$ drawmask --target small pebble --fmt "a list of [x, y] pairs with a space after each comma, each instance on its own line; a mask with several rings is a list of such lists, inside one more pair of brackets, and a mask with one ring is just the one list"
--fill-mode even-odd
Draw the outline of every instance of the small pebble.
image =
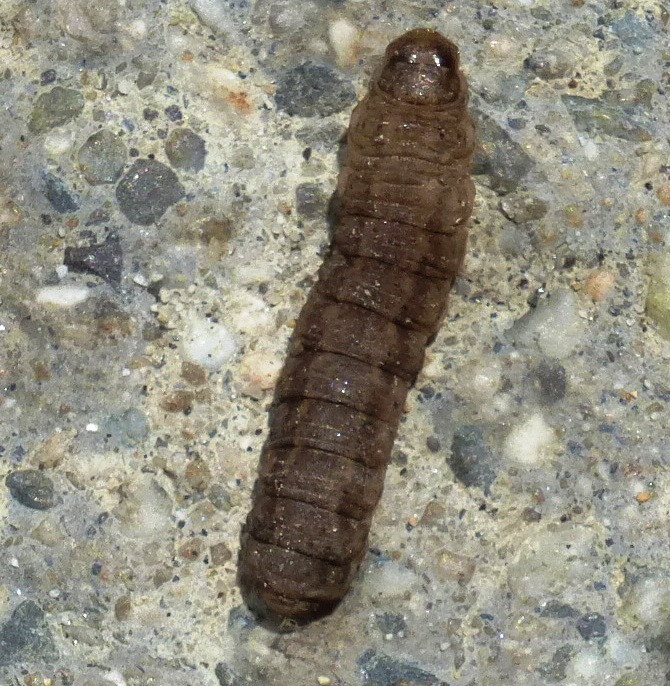
[[44, 193], [46, 198], [56, 212], [61, 214], [73, 212], [79, 208], [81, 203], [79, 195], [73, 191], [65, 181], [50, 172], [41, 172], [41, 178], [44, 184]]
[[106, 129], [102, 129], [89, 137], [79, 150], [78, 155], [78, 164], [88, 183], [92, 185], [115, 183], [121, 176], [128, 154], [126, 146], [122, 139]]
[[28, 127], [31, 133], [38, 134], [69, 122], [78, 116], [84, 110], [84, 98], [81, 92], [77, 90], [57, 86], [39, 96], [30, 115]]
[[601, 615], [597, 613], [592, 613], [582, 616], [577, 623], [577, 630], [584, 640], [589, 640], [595, 638], [601, 638], [605, 636], [607, 632], [607, 628], [605, 618]]
[[168, 137], [165, 143], [165, 152], [170, 162], [173, 167], [193, 171], [199, 171], [203, 169], [207, 152], [205, 145], [205, 141], [199, 136], [189, 129], [184, 128], [173, 131]]
[[278, 77], [275, 98], [277, 108], [291, 116], [310, 117], [325, 117], [349, 109], [356, 99], [356, 94], [353, 84], [328, 66], [311, 62], [305, 62], [285, 72]]
[[534, 465], [540, 463], [546, 455], [547, 449], [555, 440], [554, 432], [544, 419], [541, 414], [537, 413], [527, 418], [526, 421], [514, 428], [507, 438], [504, 445], [505, 453], [510, 460], [527, 465]]
[[590, 273], [585, 284], [584, 289], [585, 293], [591, 297], [595, 302], [599, 302], [603, 300], [615, 282], [615, 277], [614, 273], [608, 270], [599, 268]]
[[149, 159], [137, 159], [116, 187], [116, 197], [122, 212], [132, 222], [141, 225], [149, 225], [158, 221], [169, 208], [180, 200], [185, 194], [184, 188], [173, 171], [165, 165], [155, 160]]
[[37, 510], [44, 510], [52, 508], [56, 503], [53, 481], [43, 472], [39, 470], [27, 469], [10, 472], [6, 478], [5, 483], [13, 498], [26, 507]]
[[72, 307], [84, 302], [88, 298], [91, 290], [87, 287], [59, 285], [60, 286], [53, 286], [45, 287], [37, 291], [36, 298], [36, 302], [43, 304], [48, 304], [63, 307]]
[[345, 66], [353, 64], [356, 58], [356, 47], [359, 35], [357, 28], [346, 19], [342, 18], [334, 21], [329, 25], [328, 30], [329, 41], [340, 65]]
[[88, 273], [96, 275], [113, 284], [120, 284], [123, 268], [123, 250], [118, 235], [110, 234], [104, 242], [83, 247], [66, 247], [64, 254], [64, 264], [74, 272]]
[[213, 322], [209, 320], [193, 320], [189, 328], [185, 333], [183, 347], [185, 357], [190, 361], [200, 365], [210, 372], [219, 370], [237, 351], [237, 343], [227, 327], [222, 324]]

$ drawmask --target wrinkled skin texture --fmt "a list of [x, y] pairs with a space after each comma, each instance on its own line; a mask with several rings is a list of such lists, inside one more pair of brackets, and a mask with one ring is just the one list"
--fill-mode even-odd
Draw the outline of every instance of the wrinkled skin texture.
[[425, 349], [440, 328], [450, 290], [463, 261], [474, 194], [470, 171], [475, 129], [467, 112], [467, 83], [459, 70], [458, 48], [434, 30], [418, 29], [404, 34], [388, 46], [382, 67], [371, 83], [369, 94], [354, 109], [348, 134], [347, 155], [332, 204], [333, 244], [298, 320], [276, 388], [268, 438], [263, 449], [253, 505], [243, 530], [238, 579], [249, 606], [271, 622], [306, 622], [331, 612], [347, 591], [364, 556], [372, 515], [383, 489], [384, 476], [408, 391], [422, 367]]

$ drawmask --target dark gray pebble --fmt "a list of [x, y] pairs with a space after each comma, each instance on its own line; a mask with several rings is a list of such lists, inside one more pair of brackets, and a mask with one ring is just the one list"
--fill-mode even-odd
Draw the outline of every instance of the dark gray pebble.
[[176, 203], [183, 197], [185, 192], [175, 173], [167, 166], [155, 160], [149, 159], [137, 159], [116, 187], [116, 195], [121, 211], [131, 222], [142, 225], [149, 225], [159, 220], [169, 207]]
[[48, 69], [41, 73], [40, 78], [40, 85], [43, 86], [49, 85], [56, 81], [57, 75], [56, 71], [53, 69]]
[[321, 184], [306, 182], [297, 186], [296, 191], [296, 210], [298, 215], [307, 219], [311, 219], [323, 216], [327, 209], [329, 198], [327, 194], [325, 193]]
[[524, 60], [524, 68], [530, 71], [543, 80], [551, 80], [566, 76], [571, 71], [571, 64], [566, 55], [560, 52], [550, 50], [543, 52], [534, 52]]
[[51, 632], [45, 620], [45, 614], [40, 606], [32, 600], [25, 600], [17, 606], [9, 617], [0, 628], [0, 666], [7, 666], [16, 663], [31, 663], [36, 664], [51, 663], [59, 658]]
[[80, 206], [80, 199], [77, 193], [71, 190], [65, 181], [50, 172], [42, 172], [41, 176], [44, 183], [44, 192], [45, 196], [55, 211], [62, 214], [76, 211]]
[[427, 437], [426, 442], [426, 446], [431, 453], [435, 453], [439, 452], [441, 448], [441, 444], [439, 440], [436, 436], [432, 435]]
[[365, 683], [374, 684], [374, 686], [393, 686], [406, 683], [418, 686], [449, 686], [432, 674], [416, 666], [404, 661], [395, 659], [384, 654], [378, 655], [375, 650], [371, 649], [365, 652], [358, 658], [357, 662], [362, 672]]
[[57, 86], [49, 91], [40, 95], [37, 100], [30, 115], [28, 127], [31, 133], [38, 134], [64, 124], [77, 117], [84, 110], [84, 98], [80, 91]]
[[113, 234], [108, 236], [105, 242], [84, 247], [66, 247], [64, 254], [64, 264], [73, 271], [94, 274], [113, 284], [119, 284], [121, 280], [123, 264], [123, 253], [118, 235]]
[[566, 677], [566, 670], [572, 658], [572, 648], [568, 645], [564, 645], [556, 650], [549, 661], [541, 664], [535, 670], [537, 673], [548, 681], [557, 682], [564, 680]]
[[120, 138], [107, 129], [103, 129], [90, 136], [80, 149], [78, 153], [78, 159], [79, 165], [88, 183], [92, 185], [114, 183], [120, 178], [127, 158], [127, 148]]
[[546, 360], [539, 363], [533, 371], [533, 374], [540, 393], [540, 399], [543, 404], [552, 404], [557, 402], [565, 396], [567, 385], [567, 377], [565, 368], [559, 363], [553, 360]]
[[165, 144], [165, 151], [168, 158], [173, 167], [187, 170], [198, 171], [203, 169], [207, 153], [204, 140], [190, 129], [183, 128], [174, 130], [168, 137]]
[[654, 33], [649, 23], [632, 11], [627, 11], [622, 17], [615, 20], [609, 25], [611, 30], [624, 44], [633, 48], [636, 52], [641, 50], [645, 47], [646, 43], [654, 37]]
[[223, 663], [218, 663], [215, 668], [215, 675], [218, 681], [219, 686], [241, 686], [248, 684], [247, 680], [239, 676], [234, 670]]
[[499, 192], [507, 193], [516, 189], [525, 175], [533, 168], [533, 161], [515, 141], [491, 118], [481, 112], [473, 111], [479, 142], [473, 160], [473, 175], [489, 175], [491, 188]]
[[607, 630], [605, 619], [603, 616], [597, 613], [590, 613], [581, 617], [577, 623], [577, 630], [584, 640], [588, 640], [596, 638], [602, 638], [606, 636]]
[[473, 425], [464, 425], [457, 430], [453, 438], [451, 448], [451, 455], [447, 461], [456, 478], [467, 487], [480, 487], [487, 496], [490, 491], [490, 487], [496, 477], [493, 466], [495, 461], [492, 453], [485, 442], [484, 433], [481, 427]]
[[53, 482], [43, 471], [31, 469], [13, 471], [6, 476], [5, 483], [13, 498], [26, 507], [38, 510], [46, 510], [56, 505], [56, 500]]
[[[646, 126], [646, 118], [642, 111], [635, 105], [625, 105], [620, 102], [609, 102], [604, 99], [593, 99], [569, 95], [562, 95], [562, 100], [573, 119], [576, 130], [594, 135], [606, 135], [632, 142], [640, 142], [649, 141], [653, 138]], [[615, 96], [609, 95], [608, 100], [616, 100]]]
[[407, 627], [403, 614], [398, 614], [386, 612], [382, 614], [376, 615], [376, 622], [379, 629], [383, 635], [391, 634], [396, 636], [405, 632]]
[[280, 75], [277, 81], [275, 100], [278, 109], [292, 116], [311, 117], [323, 117], [349, 109], [356, 100], [356, 93], [352, 83], [327, 65], [305, 62]]
[[565, 603], [555, 600], [550, 600], [540, 611], [540, 616], [558, 619], [575, 618], [579, 615], [579, 612], [569, 605]]

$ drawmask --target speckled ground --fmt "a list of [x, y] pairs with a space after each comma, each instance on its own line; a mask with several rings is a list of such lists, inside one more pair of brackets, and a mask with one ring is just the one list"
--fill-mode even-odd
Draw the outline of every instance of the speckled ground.
[[[669, 10], [659, 2], [579, 0], [475, 2], [288, 0], [101, 3], [0, 0], [0, 443], [0, 680], [5, 684], [66, 686], [356, 684], [642, 686], [670, 683], [670, 463], [670, 254]], [[292, 634], [274, 634], [259, 625], [241, 602], [235, 580], [239, 530], [249, 504], [272, 388], [289, 333], [328, 242], [326, 210], [338, 170], [338, 146], [350, 113], [389, 39], [413, 26], [434, 26], [461, 46], [480, 143], [476, 164], [477, 200], [467, 264], [452, 297], [450, 314], [410, 398], [363, 566], [351, 592], [333, 616]]]

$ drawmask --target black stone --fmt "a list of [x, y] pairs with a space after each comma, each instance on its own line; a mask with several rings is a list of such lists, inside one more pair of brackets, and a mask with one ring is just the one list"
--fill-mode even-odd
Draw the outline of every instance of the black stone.
[[56, 500], [53, 481], [42, 471], [31, 469], [13, 471], [6, 476], [5, 483], [13, 498], [26, 507], [38, 510], [48, 510], [56, 504]]
[[114, 234], [110, 234], [104, 243], [94, 244], [87, 247], [65, 247], [64, 264], [71, 270], [75, 272], [94, 274], [115, 285], [120, 284], [123, 266], [123, 253], [119, 238]]

